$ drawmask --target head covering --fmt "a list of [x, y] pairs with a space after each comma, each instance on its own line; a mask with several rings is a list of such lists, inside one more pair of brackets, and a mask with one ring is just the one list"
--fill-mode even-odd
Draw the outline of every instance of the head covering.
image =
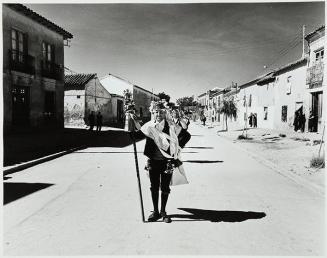
[[157, 110], [166, 110], [166, 108], [165, 104], [161, 101], [152, 101], [150, 105], [149, 109], [151, 113], [156, 111]]

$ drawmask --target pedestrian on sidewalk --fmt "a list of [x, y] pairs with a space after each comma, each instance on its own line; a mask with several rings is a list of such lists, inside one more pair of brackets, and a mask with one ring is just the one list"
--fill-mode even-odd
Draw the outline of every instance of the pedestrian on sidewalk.
[[95, 123], [95, 116], [94, 111], [91, 111], [91, 112], [88, 117], [89, 125], [90, 126], [89, 130], [92, 131], [93, 131], [93, 130]]
[[[153, 114], [154, 120], [150, 121], [141, 127], [141, 131], [146, 137], [146, 142], [144, 151], [144, 155], [148, 157], [146, 168], [148, 171], [151, 185], [150, 189], [153, 206], [153, 211], [148, 218], [148, 221], [153, 222], [163, 218], [163, 222], [170, 223], [171, 219], [166, 211], [166, 207], [169, 195], [171, 190], [170, 185], [172, 181], [173, 172], [178, 173], [174, 168], [179, 168], [182, 162], [178, 158], [181, 150], [185, 145], [187, 141], [182, 136], [180, 133], [182, 128], [174, 123], [173, 119], [169, 114], [162, 103], [163, 102], [154, 102], [150, 110]], [[161, 191], [161, 200], [160, 213], [158, 204], [159, 200], [159, 188]], [[183, 173], [181, 169], [179, 173]], [[187, 180], [185, 176], [185, 184]]]
[[101, 112], [99, 111], [97, 115], [96, 126], [96, 131], [99, 132], [101, 131], [102, 125], [102, 120], [103, 118]]

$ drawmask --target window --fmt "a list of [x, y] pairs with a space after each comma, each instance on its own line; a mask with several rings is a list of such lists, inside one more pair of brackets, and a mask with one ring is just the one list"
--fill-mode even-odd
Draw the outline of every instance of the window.
[[46, 62], [53, 63], [54, 61], [54, 45], [49, 44], [45, 42], [43, 42], [42, 45], [42, 52], [43, 60], [48, 61]]
[[252, 101], [252, 94], [250, 94], [249, 97], [249, 105], [247, 106], [251, 107]]
[[321, 61], [324, 57], [324, 49], [321, 49], [315, 52], [315, 60], [316, 62]]
[[291, 94], [291, 80], [292, 76], [288, 76], [287, 79], [286, 90], [286, 94], [289, 94], [287, 95]]
[[281, 115], [281, 121], [283, 122], [287, 122], [287, 105], [283, 105], [285, 106], [282, 106]]
[[78, 100], [81, 96], [79, 95], [77, 95]]
[[13, 29], [12, 28], [11, 35], [11, 45], [12, 53], [11, 51], [12, 60], [23, 63], [24, 61], [24, 50], [26, 50], [26, 44], [24, 44], [24, 34], [20, 31]]
[[268, 120], [268, 107], [264, 107], [264, 120]]

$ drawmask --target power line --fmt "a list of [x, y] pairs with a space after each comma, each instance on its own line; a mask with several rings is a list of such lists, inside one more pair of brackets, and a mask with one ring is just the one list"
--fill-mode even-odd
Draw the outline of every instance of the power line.
[[296, 47], [301, 43], [302, 43], [301, 39], [300, 41], [294, 43], [289, 49], [285, 51], [280, 55], [272, 62], [266, 67], [269, 67], [274, 65], [279, 61], [280, 61], [282, 57], [286, 56], [290, 51]]

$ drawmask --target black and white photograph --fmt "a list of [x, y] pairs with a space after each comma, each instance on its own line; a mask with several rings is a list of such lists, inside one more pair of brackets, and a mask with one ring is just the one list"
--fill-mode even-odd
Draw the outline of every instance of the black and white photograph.
[[2, 26], [2, 153], [3, 176], [2, 235], [2, 248], [4, 256], [130, 256], [167, 255], [258, 256], [326, 256], [325, 181], [325, 114], [324, 91], [325, 1], [180, 1], [176, 0], [94, 1], [44, 1], [1, 2]]

